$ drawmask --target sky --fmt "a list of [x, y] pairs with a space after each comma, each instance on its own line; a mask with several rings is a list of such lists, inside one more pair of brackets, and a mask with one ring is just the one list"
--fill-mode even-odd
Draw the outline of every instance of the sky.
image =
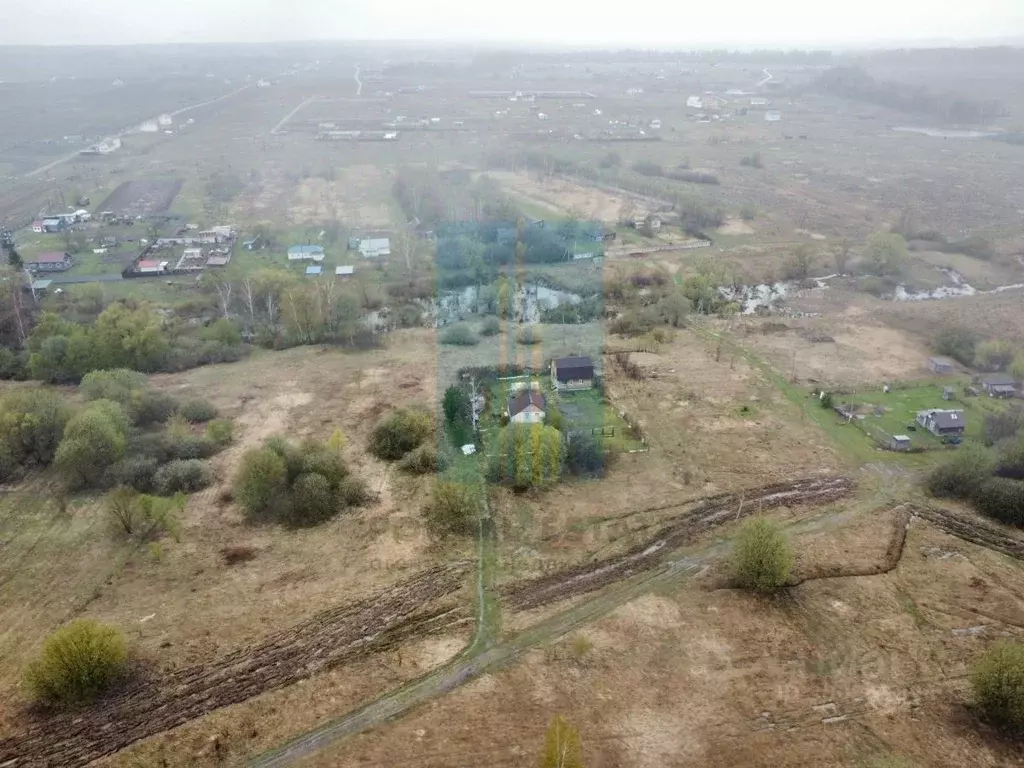
[[1024, 0], [732, 0], [651, 0], [635, 6], [589, 0], [519, 0], [499, 3], [487, 0], [198, 0], [0, 0], [0, 44], [124, 44], [198, 42], [255, 42], [315, 40], [423, 40], [580, 45], [623, 45], [667, 48], [734, 47], [845, 47], [877, 44], [960, 43], [1013, 40], [1024, 43]]

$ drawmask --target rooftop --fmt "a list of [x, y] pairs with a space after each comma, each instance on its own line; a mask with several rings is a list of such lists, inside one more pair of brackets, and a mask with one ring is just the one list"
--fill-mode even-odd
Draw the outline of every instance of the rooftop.
[[32, 261], [35, 263], [59, 263], [64, 261], [69, 256], [65, 253], [61, 252], [45, 252], [37, 255]]
[[522, 412], [527, 408], [532, 405], [542, 410], [546, 408], [546, 400], [543, 394], [536, 390], [532, 389], [525, 389], [518, 394], [510, 397], [508, 410], [510, 416], [514, 416]]
[[322, 272], [322, 267], [318, 265], [311, 265], [306, 268], [305, 275], [320, 275]]

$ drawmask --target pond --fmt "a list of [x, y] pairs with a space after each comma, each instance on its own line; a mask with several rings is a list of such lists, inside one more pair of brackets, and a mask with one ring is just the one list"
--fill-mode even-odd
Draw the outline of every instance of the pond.
[[905, 126], [891, 128], [896, 132], [913, 133], [927, 136], [935, 138], [960, 138], [967, 139], [986, 138], [997, 135], [997, 133], [973, 130], [944, 129], [938, 128]]
[[[497, 294], [495, 287], [488, 285], [481, 288], [470, 286], [457, 290], [443, 291], [435, 305], [436, 323], [439, 327], [463, 320], [474, 314], [493, 314], [496, 308]], [[516, 321], [522, 323], [534, 323], [539, 322], [541, 310], [571, 304], [577, 304], [582, 301], [582, 297], [575, 293], [554, 289], [535, 283], [524, 283], [519, 286], [513, 301], [513, 309]]]

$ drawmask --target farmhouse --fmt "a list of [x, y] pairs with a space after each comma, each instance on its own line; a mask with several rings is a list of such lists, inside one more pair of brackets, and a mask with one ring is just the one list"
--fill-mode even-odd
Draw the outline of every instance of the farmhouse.
[[540, 423], [545, 419], [546, 400], [543, 394], [531, 388], [527, 388], [516, 394], [510, 395], [508, 407], [508, 416], [510, 421], [514, 423]]
[[1011, 376], [1006, 374], [995, 374], [985, 378], [982, 383], [983, 389], [988, 393], [990, 397], [1004, 398], [1008, 398], [1016, 396], [1017, 392], [1015, 379]]
[[322, 271], [322, 266], [318, 265], [312, 265], [305, 268], [307, 269], [305, 271], [306, 276], [317, 276], [321, 275]]
[[940, 437], [951, 436], [962, 436], [966, 426], [964, 412], [960, 410], [927, 409], [917, 413], [916, 422], [933, 434]]
[[592, 360], [589, 356], [572, 356], [563, 358], [553, 359], [551, 363], [551, 371], [552, 385], [558, 390], [584, 390], [593, 388], [594, 368]]
[[58, 217], [53, 217], [51, 218], [47, 218], [42, 221], [43, 229], [44, 232], [50, 233], [63, 231], [66, 227], [67, 223], [65, 219]]
[[144, 274], [158, 274], [166, 271], [168, 266], [168, 261], [150, 260], [144, 260], [137, 261], [135, 268], [136, 272]]
[[322, 261], [324, 258], [324, 250], [321, 246], [313, 245], [298, 245], [292, 246], [288, 249], [288, 261]]
[[927, 363], [928, 369], [935, 373], [944, 375], [953, 373], [954, 368], [954, 364], [951, 359], [944, 357], [930, 357]]
[[335, 271], [336, 276], [346, 278], [352, 276], [354, 273], [354, 266], [350, 265], [342, 265], [340, 266], [336, 266]]
[[27, 268], [32, 272], [55, 272], [66, 271], [72, 268], [74, 263], [73, 258], [70, 254], [58, 252], [40, 253], [34, 260], [25, 262]]
[[782, 120], [782, 115], [780, 111], [774, 110], [769, 110], [765, 112], [764, 120], [768, 122], [777, 122]]

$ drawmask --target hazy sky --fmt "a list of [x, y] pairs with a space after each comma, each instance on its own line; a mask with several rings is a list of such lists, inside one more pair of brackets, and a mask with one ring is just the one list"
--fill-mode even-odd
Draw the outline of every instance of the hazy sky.
[[163, 0], [0, 0], [0, 44], [104, 44], [182, 42], [245, 42], [316, 39], [424, 39], [581, 44], [639, 44], [664, 47], [814, 45], [825, 46], [885, 42], [1024, 38], [1024, 0], [659, 0], [634, 5], [590, 0], [518, 0], [509, 3], [486, 0]]

